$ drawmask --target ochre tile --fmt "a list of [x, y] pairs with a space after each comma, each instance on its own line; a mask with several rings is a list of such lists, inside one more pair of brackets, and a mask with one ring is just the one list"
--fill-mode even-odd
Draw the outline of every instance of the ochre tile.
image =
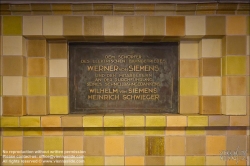
[[167, 116], [167, 127], [183, 127], [187, 126], [187, 117], [185, 116]]
[[43, 129], [43, 135], [46, 136], [62, 136], [63, 135], [63, 131], [62, 128], [58, 127], [46, 127], [44, 128]]
[[84, 35], [87, 36], [99, 36], [103, 35], [103, 17], [101, 16], [84, 16]]
[[107, 136], [115, 136], [124, 135], [124, 131], [122, 127], [106, 127], [104, 130], [104, 134]]
[[3, 54], [1, 55], [23, 55], [23, 40], [22, 36], [3, 36], [2, 40], [2, 44]]
[[42, 116], [41, 119], [41, 127], [61, 127], [61, 117], [59, 116]]
[[1, 122], [0, 120], [1, 124], [1, 127], [19, 127], [19, 117], [1, 117]]
[[224, 64], [222, 65], [225, 65], [225, 71], [223, 71], [224, 75], [245, 75], [246, 73], [246, 56], [227, 56], [225, 60], [224, 59]]
[[30, 95], [37, 95], [35, 96], [42, 95], [46, 95], [46, 77], [28, 77], [27, 82], [28, 85], [27, 90], [27, 94]]
[[198, 79], [196, 78], [180, 78], [180, 94], [181, 96], [192, 95], [198, 95]]
[[201, 95], [220, 95], [222, 94], [221, 77], [201, 77], [200, 88], [201, 88]]
[[231, 127], [227, 127], [227, 135], [230, 136], [245, 135], [247, 134], [246, 127], [238, 126], [229, 126]]
[[191, 166], [197, 165], [198, 166], [205, 165], [205, 156], [187, 156], [186, 159], [186, 165], [193, 165]]
[[203, 114], [221, 114], [221, 97], [219, 96], [200, 96], [200, 113]]
[[165, 34], [165, 18], [162, 16], [146, 16], [145, 19], [145, 35], [150, 36], [161, 36]]
[[49, 104], [47, 103], [46, 102], [46, 97], [36, 96], [32, 97], [27, 97], [27, 114], [30, 115], [46, 115], [47, 113], [47, 109], [46, 104]]
[[121, 16], [104, 16], [104, 35], [107, 36], [122, 36], [124, 33], [123, 29], [124, 27], [124, 18]]
[[23, 21], [21, 16], [3, 16], [2, 22], [3, 26], [3, 35], [22, 35], [22, 21]]
[[185, 26], [186, 24], [185, 29], [186, 27], [185, 32], [185, 33], [187, 36], [190, 35], [205, 35], [205, 16], [186, 16], [185, 19]]
[[104, 165], [105, 163], [104, 157], [98, 156], [85, 156], [84, 160], [84, 162], [85, 160], [84, 165], [88, 166], [97, 165]]
[[225, 35], [226, 33], [226, 17], [224, 16], [207, 16], [206, 19], [206, 35]]
[[63, 129], [63, 135], [66, 136], [82, 136], [83, 134], [84, 128], [76, 127], [71, 127], [67, 128], [68, 127], [64, 128]]
[[173, 165], [179, 166], [177, 165], [181, 166], [179, 165], [185, 165], [185, 156], [167, 156], [166, 159], [165, 164], [168, 165], [175, 166]]
[[104, 127], [124, 127], [124, 117], [122, 116], [104, 116]]
[[227, 19], [226, 24], [226, 31], [227, 35], [245, 35], [246, 33], [246, 17], [244, 16], [227, 16], [226, 19]]
[[167, 16], [166, 19], [166, 36], [184, 36], [185, 34], [185, 17], [183, 16]]
[[160, 166], [165, 165], [165, 158], [163, 157], [159, 157], [155, 156], [153, 157], [145, 157], [145, 166], [150, 166], [154, 165], [155, 166]]
[[67, 43], [62, 42], [59, 42], [55, 43], [49, 43], [49, 55], [50, 59], [66, 59], [67, 57]]
[[104, 134], [103, 128], [97, 127], [93, 128], [84, 128], [84, 133], [82, 133], [86, 136], [103, 136]]
[[72, 36], [77, 35], [75, 36], [79, 35], [82, 35], [83, 33], [82, 34], [83, 28], [83, 20], [82, 16], [64, 16], [63, 19], [63, 35], [74, 35]]
[[229, 151], [236, 151], [238, 148], [238, 151], [246, 151], [247, 140], [245, 135], [238, 135], [236, 136], [228, 136], [227, 138], [226, 149]]
[[42, 35], [42, 16], [23, 16], [23, 35]]
[[143, 116], [125, 116], [125, 127], [144, 127], [145, 125], [145, 117]]
[[125, 165], [127, 166], [131, 165], [129, 166], [135, 166], [133, 165], [141, 166], [139, 165], [143, 166], [144, 164], [144, 157], [138, 156], [133, 156], [129, 157], [125, 157]]
[[165, 155], [172, 155], [170, 156], [176, 155], [180, 156], [185, 155], [185, 137], [181, 136], [167, 136], [165, 139], [166, 150], [164, 151], [166, 151]]
[[103, 117], [101, 116], [83, 116], [83, 127], [103, 127]]
[[127, 127], [129, 128], [125, 128], [125, 135], [132, 135], [130, 136], [135, 135], [144, 135], [145, 133], [145, 131], [143, 127]]
[[57, 150], [59, 151], [63, 151], [63, 137], [59, 136], [47, 136], [45, 137], [44, 138], [44, 151], [53, 151]]
[[27, 71], [27, 76], [46, 76], [46, 59], [44, 58], [28, 58], [27, 63], [28, 70]]
[[201, 66], [201, 76], [221, 76], [221, 58], [202, 58], [201, 61], [202, 61]]
[[166, 134], [165, 133], [165, 128], [163, 127], [148, 127], [150, 128], [145, 128], [145, 134], [149, 136], [162, 135]]
[[158, 136], [146, 136], [145, 141], [145, 155], [148, 156], [164, 156], [165, 152], [164, 141], [165, 143], [164, 137]]
[[26, 127], [28, 128], [23, 128], [23, 136], [42, 136], [43, 133], [41, 132], [43, 131], [42, 128], [38, 127]]
[[9, 116], [7, 115], [13, 116], [13, 115], [17, 116], [24, 115], [25, 113], [25, 98], [20, 96], [4, 96], [2, 99], [2, 115]]
[[83, 138], [83, 150], [86, 151], [85, 155], [88, 156], [103, 156], [104, 154], [104, 137], [100, 136], [87, 136]]
[[[2, 138], [3, 144], [2, 142], [3, 146], [3, 150], [8, 151], [19, 151], [23, 149], [23, 138], [21, 137], [4, 137]], [[10, 153], [6, 153], [10, 155], [12, 154]]]
[[226, 96], [222, 103], [223, 107], [222, 105], [223, 110], [222, 110], [224, 114], [229, 115], [246, 115], [246, 97], [244, 96]]
[[26, 117], [20, 117], [20, 126], [23, 127], [40, 127], [40, 117], [38, 116], [28, 116]]
[[45, 57], [46, 55], [46, 40], [27, 40], [26, 45], [27, 43], [27, 56], [30, 57]]
[[180, 59], [198, 59], [198, 42], [194, 41], [181, 41], [180, 44]]
[[59, 35], [63, 35], [63, 21], [62, 16], [43, 16], [43, 35], [52, 35], [54, 36]]
[[180, 96], [180, 114], [197, 114], [199, 111], [199, 96]]
[[187, 59], [183, 60], [184, 59], [180, 60], [180, 77], [198, 77], [199, 75], [199, 65], [198, 60], [185, 60]]
[[206, 154], [209, 155], [219, 155], [222, 151], [226, 149], [226, 137], [224, 136], [207, 136], [206, 139]]
[[249, 126], [249, 116], [230, 116], [230, 126]]
[[82, 116], [63, 116], [62, 119], [62, 127], [81, 127], [83, 126], [82, 122], [83, 124]]
[[[122, 136], [106, 136], [105, 139], [105, 153], [106, 157], [108, 155], [124, 155], [124, 137]], [[115, 147], [117, 148], [114, 148]]]
[[222, 55], [222, 40], [220, 39], [202, 39], [200, 43], [201, 45], [201, 55], [199, 56], [204, 57], [221, 57]]
[[61, 60], [50, 60], [49, 63], [50, 63], [49, 66], [50, 70], [49, 71], [50, 77], [67, 77], [67, 70], [68, 72], [67, 68], [68, 70], [67, 65], [67, 60], [63, 60], [59, 59]]
[[2, 56], [2, 75], [5, 76], [22, 76], [23, 74], [23, 70], [24, 68], [23, 64], [24, 58], [20, 56]]
[[246, 77], [242, 76], [229, 76], [225, 78], [225, 84], [224, 82], [225, 88], [224, 86], [225, 90], [225, 94], [228, 95], [235, 95], [235, 96], [239, 95], [243, 96], [241, 95], [246, 95], [247, 91], [247, 81]]
[[190, 135], [195, 136], [205, 135], [206, 134], [205, 129], [205, 127], [189, 127], [187, 128], [186, 129], [186, 135]]
[[[63, 154], [66, 155], [75, 155], [77, 154], [73, 152], [76, 151], [81, 151], [85, 150], [83, 148], [83, 137], [81, 136], [64, 136], [63, 143], [63, 148], [64, 152], [66, 151], [70, 152], [68, 151], [72, 151], [72, 153]], [[78, 154], [81, 155], [82, 155], [82, 153]]]
[[130, 137], [125, 137], [125, 155], [128, 156], [143, 156], [145, 153], [145, 140], [144, 136], [128, 136]]
[[124, 35], [127, 36], [143, 36], [144, 34], [144, 17], [140, 16], [125, 16], [124, 19]]
[[50, 92], [49, 94], [54, 96], [67, 95], [68, 93], [68, 79], [66, 78], [50, 78], [50, 84], [49, 88]]
[[68, 96], [51, 96], [50, 99], [50, 114], [68, 114]]
[[190, 137], [186, 137], [186, 155], [197, 155], [195, 156], [201, 155], [205, 155], [206, 153], [206, 146], [205, 148], [206, 141], [206, 137], [204, 136], [188, 136]]
[[221, 116], [215, 115], [217, 116], [209, 116], [209, 126], [228, 126], [229, 124], [229, 116]]
[[246, 55], [246, 36], [227, 36], [226, 39], [226, 51], [227, 55]]
[[19, 96], [17, 95], [22, 95], [24, 94], [23, 89], [23, 77], [19, 76], [3, 76], [2, 79], [3, 79], [2, 83], [3, 89], [3, 95], [14, 95]]
[[9, 136], [23, 136], [23, 128], [17, 127], [6, 127], [2, 129], [2, 136], [8, 137]]
[[146, 127], [162, 127], [166, 126], [166, 117], [164, 116], [146, 116]]
[[188, 126], [208, 126], [208, 116], [188, 116]]
[[121, 157], [114, 156], [110, 157], [105, 157], [105, 165], [114, 166], [112, 165], [116, 166], [120, 165], [124, 165], [124, 157]]

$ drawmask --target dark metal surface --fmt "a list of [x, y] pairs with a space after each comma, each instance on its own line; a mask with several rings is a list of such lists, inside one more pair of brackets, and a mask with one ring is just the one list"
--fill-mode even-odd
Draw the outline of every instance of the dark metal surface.
[[69, 78], [70, 88], [70, 113], [109, 113], [113, 112], [132, 113], [178, 113], [178, 43], [106, 43], [69, 43], [69, 67], [70, 73]]

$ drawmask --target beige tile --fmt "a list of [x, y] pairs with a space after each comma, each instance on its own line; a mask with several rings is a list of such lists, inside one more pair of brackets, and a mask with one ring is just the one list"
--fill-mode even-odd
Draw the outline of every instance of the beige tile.
[[124, 20], [124, 35], [127, 36], [143, 36], [144, 34], [144, 17], [140, 16], [128, 16], [126, 17], [125, 15]]
[[28, 57], [45, 57], [46, 55], [46, 40], [27, 40], [27, 53]]
[[99, 36], [103, 35], [103, 17], [101, 16], [84, 16], [84, 35], [87, 36]]
[[50, 59], [65, 59], [69, 56], [66, 55], [68, 54], [67, 51], [67, 43], [63, 42], [58, 42], [56, 43], [49, 43], [49, 55]]
[[42, 35], [42, 16], [23, 16], [23, 35]]
[[165, 158], [163, 157], [154, 156], [150, 157], [145, 157], [145, 166], [152, 166], [152, 165], [156, 166], [160, 166], [165, 165]]
[[221, 77], [202, 77], [201, 80], [201, 95], [221, 95], [222, 93], [221, 81]]
[[104, 35], [107, 36], [122, 36], [124, 32], [123, 33], [124, 23], [124, 17], [120, 16], [104, 16]]
[[63, 34], [66, 35], [73, 35], [73, 36], [81, 35], [83, 34], [82, 30], [83, 32], [83, 20], [82, 16], [64, 16], [63, 19]]
[[23, 95], [23, 77], [19, 76], [3, 76], [3, 95]]
[[181, 156], [185, 155], [185, 141], [186, 143], [185, 137], [181, 136], [167, 136], [165, 139], [166, 153], [164, 154], [168, 155], [172, 155], [170, 156], [176, 155]]
[[59, 35], [63, 35], [63, 21], [62, 16], [43, 16], [43, 35], [52, 35], [54, 36]]
[[67, 95], [68, 93], [68, 79], [66, 78], [50, 78], [50, 84], [49, 89], [50, 87], [50, 92], [49, 94], [54, 96], [59, 95], [59, 96], [62, 95]]
[[230, 126], [249, 126], [249, 116], [230, 116]]
[[223, 112], [224, 114], [229, 115], [246, 115], [246, 97], [244, 96], [226, 96], [222, 103], [223, 107], [222, 105]]
[[[83, 137], [81, 136], [64, 136], [63, 144], [64, 144], [63, 148], [64, 152], [66, 151], [70, 152], [68, 151], [72, 151], [72, 153], [64, 153], [64, 155], [75, 155], [77, 154], [73, 152], [76, 151], [81, 151], [85, 150], [83, 148]], [[82, 155], [82, 153], [78, 154], [81, 155]]]
[[83, 138], [83, 150], [86, 151], [85, 155], [88, 156], [103, 156], [104, 154], [104, 137], [98, 136], [87, 136]]
[[229, 124], [229, 116], [209, 116], [209, 126], [228, 126]]
[[28, 58], [27, 63], [27, 76], [46, 76], [46, 64], [47, 66], [46, 62], [46, 59], [44, 58]]
[[238, 76], [231, 76], [229, 77], [230, 76], [226, 77], [224, 81], [225, 81], [225, 85], [224, 85], [225, 90], [225, 94], [228, 95], [235, 95], [233, 96], [242, 95], [240, 96], [246, 95], [247, 91], [247, 81], [246, 77]]
[[185, 32], [187, 36], [192, 35], [205, 35], [205, 16], [186, 16], [185, 21], [186, 27]]
[[2, 42], [3, 46], [3, 55], [23, 55], [23, 38], [20, 36], [3, 36], [3, 44]]
[[62, 119], [62, 127], [81, 127], [83, 126], [82, 122], [83, 123], [82, 117], [80, 116], [63, 116]]
[[21, 76], [23, 75], [24, 67], [26, 67], [22, 64], [24, 64], [24, 58], [20, 56], [2, 56], [2, 75], [5, 76]]
[[115, 165], [113, 166], [124, 165], [124, 157], [119, 157], [113, 156], [115, 157], [105, 157], [105, 165], [111, 166]]
[[201, 155], [205, 155], [206, 153], [206, 146], [205, 148], [206, 141], [206, 137], [204, 136], [188, 136], [190, 137], [186, 137], [186, 155], [197, 155], [195, 156]]
[[144, 136], [132, 136], [128, 137], [129, 136], [125, 137], [125, 155], [128, 156], [143, 156], [145, 153], [145, 140]]
[[174, 166], [174, 165], [178, 166], [183, 165], [185, 165], [185, 156], [167, 156], [166, 159], [165, 164], [168, 165]]
[[67, 77], [67, 60], [50, 60], [49, 64], [50, 68], [49, 75], [50, 73], [50, 77]]
[[145, 35], [150, 36], [160, 36], [165, 35], [165, 17], [161, 16], [146, 16], [145, 19]]
[[246, 33], [246, 17], [244, 16], [227, 16], [226, 19], [226, 31], [227, 35], [245, 35]]
[[222, 40], [220, 39], [202, 39], [201, 42], [201, 57], [221, 57], [222, 55]]
[[198, 60], [180, 60], [180, 77], [198, 77], [199, 75], [199, 65]]
[[47, 113], [46, 104], [49, 104], [47, 103], [46, 102], [46, 97], [41, 97], [35, 96], [37, 97], [27, 97], [27, 114], [30, 115], [46, 115]]
[[175, 127], [179, 126], [177, 127], [182, 127], [187, 126], [187, 117], [185, 116], [167, 116], [167, 127]]
[[180, 114], [197, 114], [199, 111], [199, 97], [197, 96], [180, 96]]
[[198, 59], [198, 42], [194, 41], [181, 41], [180, 44], [180, 59]]

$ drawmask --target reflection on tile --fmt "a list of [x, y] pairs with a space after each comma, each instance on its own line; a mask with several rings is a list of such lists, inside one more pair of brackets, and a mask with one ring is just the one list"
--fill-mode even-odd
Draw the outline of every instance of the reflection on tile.
[[158, 136], [146, 136], [145, 141], [145, 155], [148, 156], [162, 156], [165, 154], [164, 141], [165, 143], [164, 137]]
[[116, 166], [120, 165], [124, 165], [124, 157], [118, 157], [114, 156], [116, 157], [105, 157], [105, 165], [107, 165], [112, 166], [112, 165]]
[[42, 16], [23, 16], [23, 35], [42, 35]]
[[[124, 155], [124, 137], [122, 136], [106, 136], [105, 139], [105, 155]], [[115, 147], [117, 148], [114, 148]]]
[[103, 156], [104, 154], [104, 137], [96, 136], [92, 136], [90, 137], [84, 137], [83, 142], [83, 150], [86, 151], [85, 155], [88, 156]]
[[146, 158], [145, 156], [145, 166], [152, 166], [152, 165], [156, 166], [160, 166], [165, 165], [165, 158], [163, 157], [151, 157], [147, 156]]
[[186, 159], [186, 165], [190, 165], [194, 166], [198, 165], [197, 166], [205, 165], [205, 156], [187, 156]]

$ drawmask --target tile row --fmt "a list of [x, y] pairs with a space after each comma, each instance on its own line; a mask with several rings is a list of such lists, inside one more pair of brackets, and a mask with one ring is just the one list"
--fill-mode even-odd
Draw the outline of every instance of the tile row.
[[120, 128], [125, 127], [160, 127], [158, 128], [166, 127], [196, 127], [219, 126], [249, 126], [249, 116], [212, 116], [192, 115], [188, 116], [180, 115], [175, 116], [153, 115], [154, 116], [146, 115], [137, 115], [111, 116], [103, 116], [99, 115], [87, 116], [54, 116], [29, 116], [15, 117], [1, 116], [1, 127], [92, 127], [96, 128], [103, 127], [116, 127]]

